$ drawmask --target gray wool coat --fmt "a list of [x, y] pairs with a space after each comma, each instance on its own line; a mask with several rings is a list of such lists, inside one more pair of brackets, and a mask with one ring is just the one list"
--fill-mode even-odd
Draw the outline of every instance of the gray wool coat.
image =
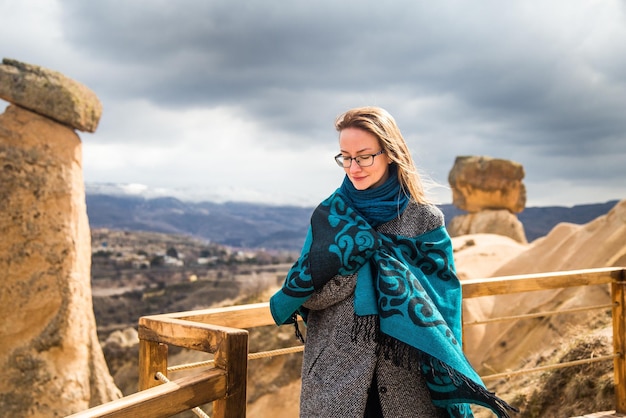
[[[300, 418], [323, 417], [359, 418], [364, 416], [369, 389], [375, 374], [380, 401], [384, 416], [393, 418], [416, 417], [424, 418], [449, 416], [444, 411], [433, 406], [428, 389], [420, 372], [397, 366], [379, 350], [376, 341], [358, 338], [355, 342], [351, 337], [354, 313], [353, 301], [357, 275], [337, 276], [316, 292], [303, 306], [309, 309], [302, 373], [302, 385], [300, 403]], [[411, 202], [399, 217], [378, 227], [378, 232], [414, 237], [444, 225], [443, 213], [434, 205], [422, 205]]]

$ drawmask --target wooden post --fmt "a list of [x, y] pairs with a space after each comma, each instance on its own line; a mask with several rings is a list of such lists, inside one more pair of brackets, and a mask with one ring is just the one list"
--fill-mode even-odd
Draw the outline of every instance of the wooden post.
[[227, 394], [225, 398], [217, 400], [213, 402], [213, 418], [245, 418], [246, 414], [247, 365], [248, 359], [248, 332], [244, 330], [239, 330], [239, 332], [229, 332], [221, 345], [216, 352], [214, 358], [215, 362], [215, 366], [223, 369], [227, 371]]
[[167, 367], [168, 345], [152, 341], [140, 339], [139, 354], [139, 391], [160, 385], [162, 382], [155, 378], [156, 372], [160, 372], [167, 376]]
[[626, 413], [626, 360], [625, 356], [626, 346], [626, 311], [625, 306], [626, 298], [625, 291], [626, 281], [624, 277], [624, 273], [622, 270], [622, 274], [612, 282], [611, 287], [612, 298], [614, 306], [612, 314], [613, 324], [613, 337], [614, 351], [617, 355], [614, 361], [615, 399], [617, 413]]

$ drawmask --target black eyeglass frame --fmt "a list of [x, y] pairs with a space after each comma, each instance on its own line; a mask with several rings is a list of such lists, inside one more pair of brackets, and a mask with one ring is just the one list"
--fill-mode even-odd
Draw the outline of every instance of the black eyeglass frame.
[[[373, 165], [375, 157], [385, 153], [385, 149], [380, 149], [382, 150], [374, 154], [367, 154], [359, 155], [355, 157], [347, 157], [339, 153], [334, 157], [335, 161], [340, 167], [345, 168], [350, 168], [352, 164], [352, 161], [356, 161], [357, 165], [360, 167], [368, 167]], [[360, 159], [364, 157], [371, 157], [371, 164], [365, 165], [361, 165]], [[350, 161], [349, 166], [344, 166], [344, 162], [348, 160]]]

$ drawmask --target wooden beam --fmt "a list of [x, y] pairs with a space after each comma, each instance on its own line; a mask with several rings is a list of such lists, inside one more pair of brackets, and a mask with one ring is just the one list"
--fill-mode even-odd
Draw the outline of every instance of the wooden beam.
[[245, 418], [246, 414], [247, 365], [248, 363], [248, 331], [241, 330], [239, 333], [229, 333], [228, 337], [215, 355], [215, 365], [227, 371], [227, 396], [213, 402], [213, 412], [214, 418]]
[[241, 330], [223, 327], [219, 325], [207, 324], [172, 318], [166, 315], [154, 316], [142, 317], [139, 321], [138, 333], [141, 340], [147, 340], [164, 343], [205, 352], [210, 353], [214, 353], [230, 332], [238, 332]]
[[246, 305], [240, 305], [228, 307], [182, 312], [168, 315], [168, 317], [203, 323], [235, 328], [250, 328], [275, 324], [269, 309], [269, 302]]
[[533, 291], [557, 289], [567, 287], [608, 284], [622, 276], [623, 276], [623, 268], [604, 268], [600, 269], [579, 270], [571, 271], [509, 276], [490, 278], [464, 280], [462, 283], [463, 295], [464, 299], [477, 297], [519, 293]]
[[614, 375], [615, 393], [616, 411], [620, 413], [626, 413], [626, 339], [626, 280], [612, 282], [611, 289], [612, 300], [614, 304], [612, 315], [613, 329], [613, 340], [614, 352], [618, 355], [614, 360]]
[[145, 390], [160, 385], [160, 381], [156, 379], [156, 373], [160, 372], [167, 376], [168, 358], [168, 346], [157, 342], [140, 339], [139, 346], [139, 361], [138, 365], [139, 373], [139, 390]]
[[178, 379], [125, 397], [72, 415], [67, 418], [126, 418], [149, 417], [155, 418], [168, 417], [173, 415], [213, 401], [226, 396], [227, 377], [225, 371], [220, 369], [211, 369], [198, 374]]

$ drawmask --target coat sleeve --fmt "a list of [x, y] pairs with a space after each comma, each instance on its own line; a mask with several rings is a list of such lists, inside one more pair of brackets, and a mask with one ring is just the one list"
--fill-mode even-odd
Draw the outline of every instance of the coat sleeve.
[[309, 300], [306, 301], [303, 305], [305, 308], [313, 310], [320, 310], [325, 309], [348, 298], [353, 294], [356, 284], [357, 274], [354, 274], [346, 276], [336, 276], [326, 283], [322, 288], [315, 291]]

